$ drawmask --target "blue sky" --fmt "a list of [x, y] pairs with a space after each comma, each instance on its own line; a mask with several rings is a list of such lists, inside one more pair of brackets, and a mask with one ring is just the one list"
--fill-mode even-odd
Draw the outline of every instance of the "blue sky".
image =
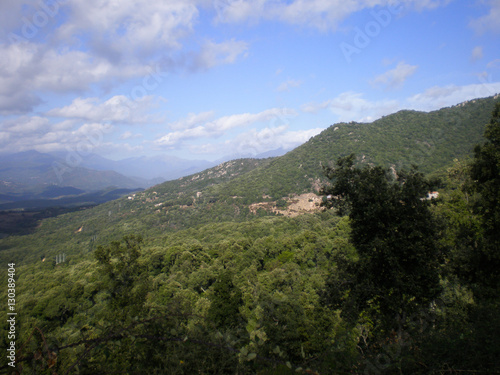
[[402, 109], [432, 110], [500, 92], [500, 0], [173, 0], [156, 2], [140, 0], [28, 0], [0, 3], [0, 152], [16, 152], [34, 149], [41, 152], [61, 151], [84, 156], [92, 152], [114, 159], [143, 155], [169, 154], [185, 158], [215, 160], [227, 155], [260, 153], [275, 149], [298, 146], [334, 123], [356, 121], [368, 122]]

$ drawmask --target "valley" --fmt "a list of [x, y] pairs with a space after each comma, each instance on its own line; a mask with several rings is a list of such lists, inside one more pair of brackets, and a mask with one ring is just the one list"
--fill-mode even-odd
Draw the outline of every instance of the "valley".
[[[481, 197], [489, 194], [472, 183], [483, 172], [475, 167], [491, 154], [473, 152], [476, 144], [490, 145], [484, 125], [498, 126], [498, 97], [488, 97], [431, 112], [401, 111], [370, 123], [337, 123], [285, 155], [260, 159], [245, 158], [232, 160], [190, 175], [139, 190], [119, 190], [120, 197], [93, 206], [4, 213], [11, 224], [9, 236], [0, 239], [0, 264], [15, 263], [19, 330], [18, 366], [42, 373], [139, 373], [161, 371], [172, 373], [344, 374], [370, 372], [379, 357], [393, 352], [384, 369], [389, 373], [444, 373], [443, 363], [456, 369], [464, 365], [482, 372], [497, 367], [494, 354], [498, 345], [497, 288], [493, 274], [473, 268], [475, 257], [492, 269], [497, 263], [495, 234], [483, 218], [491, 213], [474, 207], [485, 207]], [[478, 358], [456, 356], [464, 346], [477, 348]], [[428, 191], [439, 191], [438, 199], [426, 200]], [[491, 331], [483, 327], [481, 316], [487, 316]], [[27, 221], [26, 228], [16, 224], [22, 215]], [[490, 340], [492, 347], [481, 346], [482, 340]], [[0, 370], [8, 373], [3, 361]]]

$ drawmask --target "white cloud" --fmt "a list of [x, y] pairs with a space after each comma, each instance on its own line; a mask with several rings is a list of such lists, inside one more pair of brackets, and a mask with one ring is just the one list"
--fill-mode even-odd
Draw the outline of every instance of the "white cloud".
[[281, 4], [276, 10], [276, 16], [283, 21], [292, 24], [313, 26], [321, 30], [335, 29], [340, 21], [350, 14], [363, 8], [360, 3], [336, 0], [337, 1], [311, 0], [297, 0], [289, 4]]
[[70, 10], [68, 20], [58, 31], [57, 37], [66, 42], [74, 41], [74, 36], [85, 32], [89, 41], [89, 45], [94, 48], [94, 52], [112, 59], [118, 59], [125, 58], [132, 53], [135, 58], [145, 58], [159, 49], [176, 49], [181, 47], [180, 40], [191, 33], [199, 12], [193, 0], [175, 0], [154, 2], [143, 0], [124, 0], [120, 1], [94, 0], [74, 0], [69, 4]]
[[[15, 114], [31, 112], [41, 102], [40, 93], [49, 91], [59, 93], [81, 93], [92, 88], [95, 83], [107, 89], [127, 79], [142, 77], [147, 80], [151, 73], [150, 65], [162, 61], [170, 70], [178, 67], [189, 69], [207, 69], [218, 65], [234, 63], [238, 57], [246, 54], [248, 46], [245, 42], [232, 40], [217, 43], [208, 41], [196, 51], [183, 51], [183, 41], [187, 35], [191, 35], [198, 16], [198, 11], [195, 0], [175, 0], [156, 2], [141, 0], [108, 1], [104, 0], [74, 0], [61, 2], [52, 16], [43, 8], [48, 6], [55, 7], [57, 2], [47, 4], [32, 0], [23, 1], [23, 6], [11, 5], [7, 7], [0, 5], [1, 14], [0, 20], [11, 20], [1, 24], [6, 38], [14, 32], [22, 42], [15, 42], [0, 45], [0, 114]], [[55, 23], [43, 28], [36, 28], [32, 36], [22, 32], [26, 29], [23, 25], [38, 14], [43, 14]], [[64, 14], [64, 22], [57, 24], [57, 18]], [[149, 86], [156, 83], [149, 77]], [[49, 41], [43, 41], [49, 36]]]
[[24, 135], [39, 134], [44, 130], [49, 129], [50, 125], [49, 121], [45, 118], [37, 116], [30, 117], [26, 116], [22, 116], [15, 119], [11, 119], [6, 121], [1, 125], [1, 129], [8, 132], [13, 133]]
[[[123, 80], [142, 77], [142, 79], [130, 93], [129, 98], [142, 97], [144, 93], [149, 94], [161, 85], [169, 73], [158, 65], [154, 69], [149, 65], [125, 61], [118, 65], [106, 59], [87, 52], [63, 49], [57, 51], [38, 44], [28, 43], [9, 44], [0, 44], [0, 109], [1, 114], [30, 112], [37, 105], [41, 103], [41, 99], [35, 93], [46, 91], [61, 93], [80, 93], [91, 88], [94, 83], [109, 87]], [[233, 63], [240, 55], [245, 55], [248, 47], [245, 42], [232, 40], [220, 43], [207, 42], [200, 51], [189, 54], [171, 63], [167, 68], [174, 68], [179, 65], [195, 70], [211, 68], [218, 65]]]
[[24, 1], [8, 2], [4, 1], [0, 2], [0, 25], [3, 25], [0, 29], [0, 40], [20, 39], [24, 40], [33, 38], [39, 34], [48, 32], [54, 25], [61, 6], [51, 4], [48, 6], [45, 1], [35, 0], [22, 0]]
[[51, 125], [51, 129], [55, 131], [69, 131], [81, 125], [81, 121], [74, 119], [67, 119], [56, 123], [52, 123]]
[[130, 139], [134, 139], [141, 138], [144, 136], [141, 134], [135, 134], [130, 131], [126, 131], [120, 135], [119, 139], [123, 140]]
[[145, 114], [147, 110], [153, 108], [154, 98], [151, 96], [146, 96], [136, 100], [132, 99], [122, 95], [118, 95], [112, 97], [106, 101], [100, 103], [99, 98], [77, 98], [68, 106], [51, 110], [46, 113], [46, 116], [84, 119], [88, 121], [105, 122], [138, 123], [157, 122], [160, 120], [150, 115]]
[[0, 90], [0, 111], [4, 113], [12, 113], [27, 112], [42, 101], [35, 93], [46, 91], [62, 93], [85, 91], [93, 84], [110, 82], [116, 80], [149, 74], [147, 67], [127, 65], [119, 68], [107, 61], [80, 51], [58, 51], [39, 45], [31, 43], [21, 43], [17, 44], [0, 44]]
[[266, 127], [260, 130], [252, 129], [248, 132], [242, 133], [235, 137], [222, 143], [212, 143], [190, 148], [193, 153], [204, 154], [218, 153], [231, 154], [250, 154], [254, 155], [279, 148], [288, 149], [294, 148], [306, 142], [312, 137], [320, 133], [325, 129], [319, 128], [296, 131], [289, 131], [287, 125], [282, 125], [275, 127]]
[[237, 22], [246, 21], [250, 19], [258, 19], [262, 17], [268, 0], [214, 0], [214, 6], [217, 14], [215, 21], [218, 22]]
[[418, 67], [407, 64], [403, 62], [399, 62], [397, 66], [393, 69], [386, 72], [376, 77], [371, 83], [376, 86], [381, 85], [391, 89], [398, 88], [402, 87], [404, 83], [408, 78], [414, 74]]
[[453, 1], [454, 0], [408, 0], [405, 2], [412, 4], [415, 8], [416, 10], [420, 11], [428, 9], [433, 9], [444, 6], [448, 5], [449, 3]]
[[361, 122], [372, 121], [383, 116], [394, 112], [401, 108], [400, 107], [399, 103], [395, 100], [370, 101], [363, 98], [363, 94], [352, 92], [345, 92], [335, 98], [319, 103], [310, 103], [306, 104], [301, 107], [302, 111], [309, 113], [315, 113], [326, 108], [339, 117], [334, 121], [340, 121], [344, 122], [353, 121], [357, 121]]
[[[38, 105], [42, 102], [40, 98], [33, 94], [24, 90], [20, 90], [15, 92], [0, 94], [0, 114], [8, 115], [11, 114], [21, 114], [30, 112], [34, 107]], [[0, 76], [0, 82], [2, 79]]]
[[209, 111], [203, 112], [197, 114], [193, 113], [188, 113], [187, 117], [174, 122], [168, 124], [169, 128], [173, 130], [177, 130], [190, 129], [195, 127], [212, 119], [214, 115], [214, 111]]
[[490, 6], [489, 12], [488, 14], [477, 19], [471, 20], [470, 25], [477, 33], [482, 34], [486, 32], [500, 33], [500, 21], [499, 23], [500, 15], [500, 0], [489, 0], [488, 2]]
[[211, 130], [216, 131], [225, 131], [233, 128], [247, 126], [257, 122], [265, 122], [275, 120], [286, 116], [290, 117], [298, 114], [293, 109], [272, 108], [256, 114], [252, 114], [248, 113], [225, 116], [207, 124], [206, 127]]
[[15, 72], [18, 77], [27, 69], [30, 76], [30, 84], [33, 89], [48, 90], [56, 92], [63, 92], [83, 90], [89, 88], [89, 85], [98, 82], [103, 82], [114, 79], [135, 77], [145, 73], [145, 68], [141, 68], [137, 66], [122, 66], [119, 70], [115, 66], [107, 61], [90, 55], [84, 52], [79, 51], [57, 52], [54, 50], [45, 50], [40, 46], [36, 50], [24, 51], [29, 54], [29, 62], [23, 66], [18, 66]]
[[308, 26], [322, 30], [335, 29], [340, 20], [352, 13], [363, 8], [365, 1], [358, 2], [338, 0], [297, 0], [289, 2], [268, 0], [228, 0], [222, 1], [218, 0], [219, 6], [216, 6], [217, 14], [217, 20], [220, 22], [241, 22], [246, 21], [257, 22], [261, 19], [278, 20], [291, 24]]
[[296, 80], [290, 79], [280, 84], [276, 90], [280, 92], [286, 91], [290, 91], [291, 89], [292, 88], [301, 86], [303, 82], [299, 80]]
[[106, 135], [110, 133], [114, 128], [110, 125], [96, 123], [74, 124], [70, 126], [71, 122], [65, 121], [61, 123], [51, 124], [47, 119], [39, 117], [29, 117], [25, 116], [16, 119], [7, 121], [2, 124], [2, 139], [8, 139], [8, 143], [2, 146], [3, 151], [10, 152], [16, 152], [35, 149], [41, 152], [46, 152], [62, 150], [70, 150], [81, 153], [89, 152], [102, 145]]
[[407, 101], [413, 109], [428, 111], [450, 106], [455, 105], [461, 102], [468, 100], [495, 95], [500, 92], [500, 82], [490, 82], [488, 76], [479, 76], [479, 83], [462, 86], [450, 85], [443, 87], [436, 86], [429, 89], [422, 93], [410, 97]]
[[327, 100], [320, 103], [310, 102], [302, 105], [301, 108], [302, 111], [307, 113], [311, 113], [315, 114], [321, 110], [323, 110], [329, 107], [330, 101], [331, 100]]
[[471, 55], [471, 59], [474, 63], [475, 62], [483, 58], [483, 50], [482, 46], [476, 46], [472, 51]]
[[328, 109], [333, 113], [339, 117], [332, 121], [347, 122], [353, 121], [362, 122], [371, 122], [383, 116], [391, 114], [403, 109], [410, 109], [424, 111], [430, 111], [458, 104], [464, 101], [491, 96], [500, 93], [500, 82], [493, 82], [491, 76], [486, 74], [482, 74], [478, 76], [478, 83], [462, 86], [451, 85], [445, 86], [437, 86], [427, 89], [426, 91], [401, 100], [387, 100], [371, 101], [363, 98], [363, 94], [352, 92], [343, 93], [335, 98], [324, 101], [320, 103], [309, 103], [302, 106], [301, 110], [308, 113], [316, 113], [322, 110]]
[[[2, 145], [2, 146], [10, 141], [10, 133], [6, 132], [1, 132], [0, 130], [0, 145]], [[4, 147], [1, 148], [4, 149]]]
[[325, 129], [319, 128], [296, 131], [287, 131], [287, 125], [283, 125], [278, 127], [272, 128], [267, 127], [261, 130], [252, 129], [251, 131], [240, 135], [234, 139], [232, 147], [237, 151], [243, 152], [247, 150], [254, 150], [254, 153], [261, 153], [278, 148], [289, 149], [300, 145], [306, 142], [312, 137], [320, 133]]
[[491, 69], [500, 68], [500, 59], [496, 59], [492, 61], [491, 61], [487, 64], [487, 68]]
[[[61, 93], [76, 92], [80, 95], [97, 83], [109, 89], [115, 83], [131, 78], [143, 77], [149, 73], [145, 62], [162, 61], [172, 69], [179, 66], [189, 69], [207, 69], [223, 64], [230, 64], [248, 53], [248, 44], [243, 41], [230, 40], [219, 42], [208, 41], [196, 51], [183, 51], [183, 44], [187, 36], [192, 35], [202, 7], [215, 6], [220, 22], [236, 22], [261, 19], [276, 20], [295, 25], [304, 25], [320, 29], [334, 29], [341, 20], [353, 13], [363, 9], [394, 4], [394, 0], [295, 0], [291, 1], [263, 0], [174, 0], [155, 2], [143, 0], [124, 0], [119, 2], [106, 0], [80, 0], [44, 2], [37, 0], [26, 0], [21, 3], [0, 3], [1, 36], [6, 38], [11, 31], [28, 40], [24, 43], [0, 44], [0, 114], [27, 113], [42, 102], [39, 93], [46, 91]], [[28, 22], [34, 23], [37, 16], [44, 15], [50, 20], [46, 26], [38, 27], [33, 38], [22, 32]], [[406, 5], [419, 4], [424, 8], [432, 8], [443, 1], [405, 0]], [[298, 82], [289, 82], [278, 89], [287, 90]]]
[[[189, 115], [187, 122], [191, 127], [169, 133], [156, 140], [154, 143], [159, 146], [172, 147], [179, 146], [181, 142], [188, 139], [209, 138], [220, 136], [231, 129], [248, 126], [254, 123], [261, 122], [273, 122], [297, 115], [295, 111], [291, 109], [272, 108], [255, 114], [245, 113], [221, 117], [213, 121], [208, 122], [202, 125], [198, 125], [200, 122], [189, 121]], [[196, 118], [195, 114], [192, 118]]]
[[84, 138], [89, 139], [95, 139], [95, 142], [101, 143], [104, 135], [112, 131], [113, 126], [109, 124], [93, 123], [85, 123], [75, 130], [71, 132], [72, 137], [68, 140], [73, 142], [77, 142]]
[[243, 41], [237, 41], [231, 38], [231, 40], [219, 43], [209, 41], [204, 44], [194, 63], [195, 64], [194, 68], [201, 68], [206, 69], [225, 64], [233, 64], [240, 55], [246, 57], [248, 48], [248, 44]]
[[210, 132], [203, 126], [196, 126], [198, 127], [188, 129], [181, 131], [177, 131], [169, 133], [154, 141], [156, 145], [164, 147], [172, 147], [179, 146], [179, 143], [184, 140], [211, 136]]
[[401, 6], [412, 7], [418, 10], [431, 9], [448, 4], [452, 0], [407, 0], [403, 1], [385, 0], [299, 0], [287, 1], [265, 0], [215, 0], [215, 6], [217, 13], [216, 22], [235, 23], [247, 21], [256, 22], [262, 19], [267, 20], [279, 20], [288, 24], [312, 27], [323, 31], [336, 29], [340, 22], [352, 14], [367, 8], [382, 7], [392, 7], [397, 11], [401, 11]]

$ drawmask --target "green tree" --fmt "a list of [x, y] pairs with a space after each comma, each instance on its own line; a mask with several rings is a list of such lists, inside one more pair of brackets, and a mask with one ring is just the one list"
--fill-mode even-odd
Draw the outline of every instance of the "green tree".
[[109, 295], [110, 310], [117, 316], [124, 318], [129, 318], [134, 316], [143, 310], [144, 305], [147, 293], [149, 289], [149, 279], [144, 265], [140, 263], [139, 258], [141, 254], [141, 249], [142, 237], [135, 235], [123, 236], [122, 242], [114, 241], [107, 246], [98, 246], [94, 255], [101, 267], [103, 278], [104, 288]]
[[226, 270], [222, 271], [212, 287], [212, 293], [210, 296], [211, 305], [208, 311], [208, 318], [215, 323], [216, 327], [220, 329], [234, 328], [240, 323], [241, 317], [239, 310], [239, 308], [242, 303], [242, 294], [238, 287], [233, 284], [231, 274]]
[[471, 260], [471, 255], [479, 251], [479, 247], [482, 240], [481, 217], [474, 208], [480, 198], [479, 194], [474, 191], [474, 183], [471, 176], [472, 161], [455, 159], [453, 166], [448, 169], [448, 174], [446, 178], [446, 191], [442, 195], [443, 201], [435, 207], [435, 212], [442, 220], [445, 226], [441, 236], [441, 243], [448, 249], [447, 260], [443, 269], [448, 279], [458, 279], [469, 284], [476, 272], [476, 267]]
[[339, 294], [345, 313], [356, 319], [363, 316], [384, 331], [397, 328], [400, 333], [406, 316], [429, 304], [440, 293], [439, 280], [439, 249], [437, 245], [437, 224], [429, 209], [431, 202], [425, 198], [432, 185], [424, 176], [415, 169], [395, 173], [380, 167], [355, 167], [355, 155], [339, 158], [336, 168], [325, 168], [326, 175], [333, 181], [332, 185], [323, 188], [323, 193], [331, 197], [326, 201], [326, 206], [338, 208], [340, 212], [349, 214], [352, 228], [350, 239], [358, 254], [359, 260], [351, 265], [351, 277], [343, 281], [345, 292]]
[[[497, 103], [484, 134], [487, 142], [474, 148], [474, 160], [455, 164], [450, 170], [451, 190], [443, 204], [438, 206], [438, 212], [446, 221], [447, 227], [443, 240], [450, 249], [449, 261], [446, 265], [448, 270], [445, 281], [447, 285], [443, 297], [447, 302], [445, 313], [437, 322], [439, 329], [427, 338], [421, 347], [422, 353], [429, 365], [438, 367], [445, 363], [448, 368], [468, 368], [477, 372], [492, 373], [499, 369], [498, 355], [500, 328], [498, 293], [500, 286], [499, 269], [500, 265], [500, 103]], [[464, 356], [464, 351], [471, 354]]]
[[500, 162], [500, 103], [497, 102], [490, 121], [486, 128], [484, 135], [487, 140], [485, 144], [476, 146], [474, 151], [475, 155], [471, 168], [471, 175], [473, 182], [473, 189], [481, 196], [473, 210], [480, 215], [483, 238], [479, 249], [471, 254], [470, 260], [475, 270], [470, 280], [473, 284], [490, 289], [494, 293], [500, 286]]

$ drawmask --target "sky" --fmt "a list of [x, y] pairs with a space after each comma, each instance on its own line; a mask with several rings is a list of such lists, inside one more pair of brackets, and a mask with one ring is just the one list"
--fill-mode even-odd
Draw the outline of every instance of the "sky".
[[172, 155], [189, 159], [217, 160], [230, 155], [255, 155], [279, 148], [290, 149], [305, 142], [331, 125], [340, 122], [369, 122], [402, 109], [430, 111], [500, 92], [500, 0], [70, 0], [19, 0], [0, 3], [0, 153], [9, 153], [32, 150], [76, 154], [83, 157], [93, 153], [116, 160], [134, 156]]

